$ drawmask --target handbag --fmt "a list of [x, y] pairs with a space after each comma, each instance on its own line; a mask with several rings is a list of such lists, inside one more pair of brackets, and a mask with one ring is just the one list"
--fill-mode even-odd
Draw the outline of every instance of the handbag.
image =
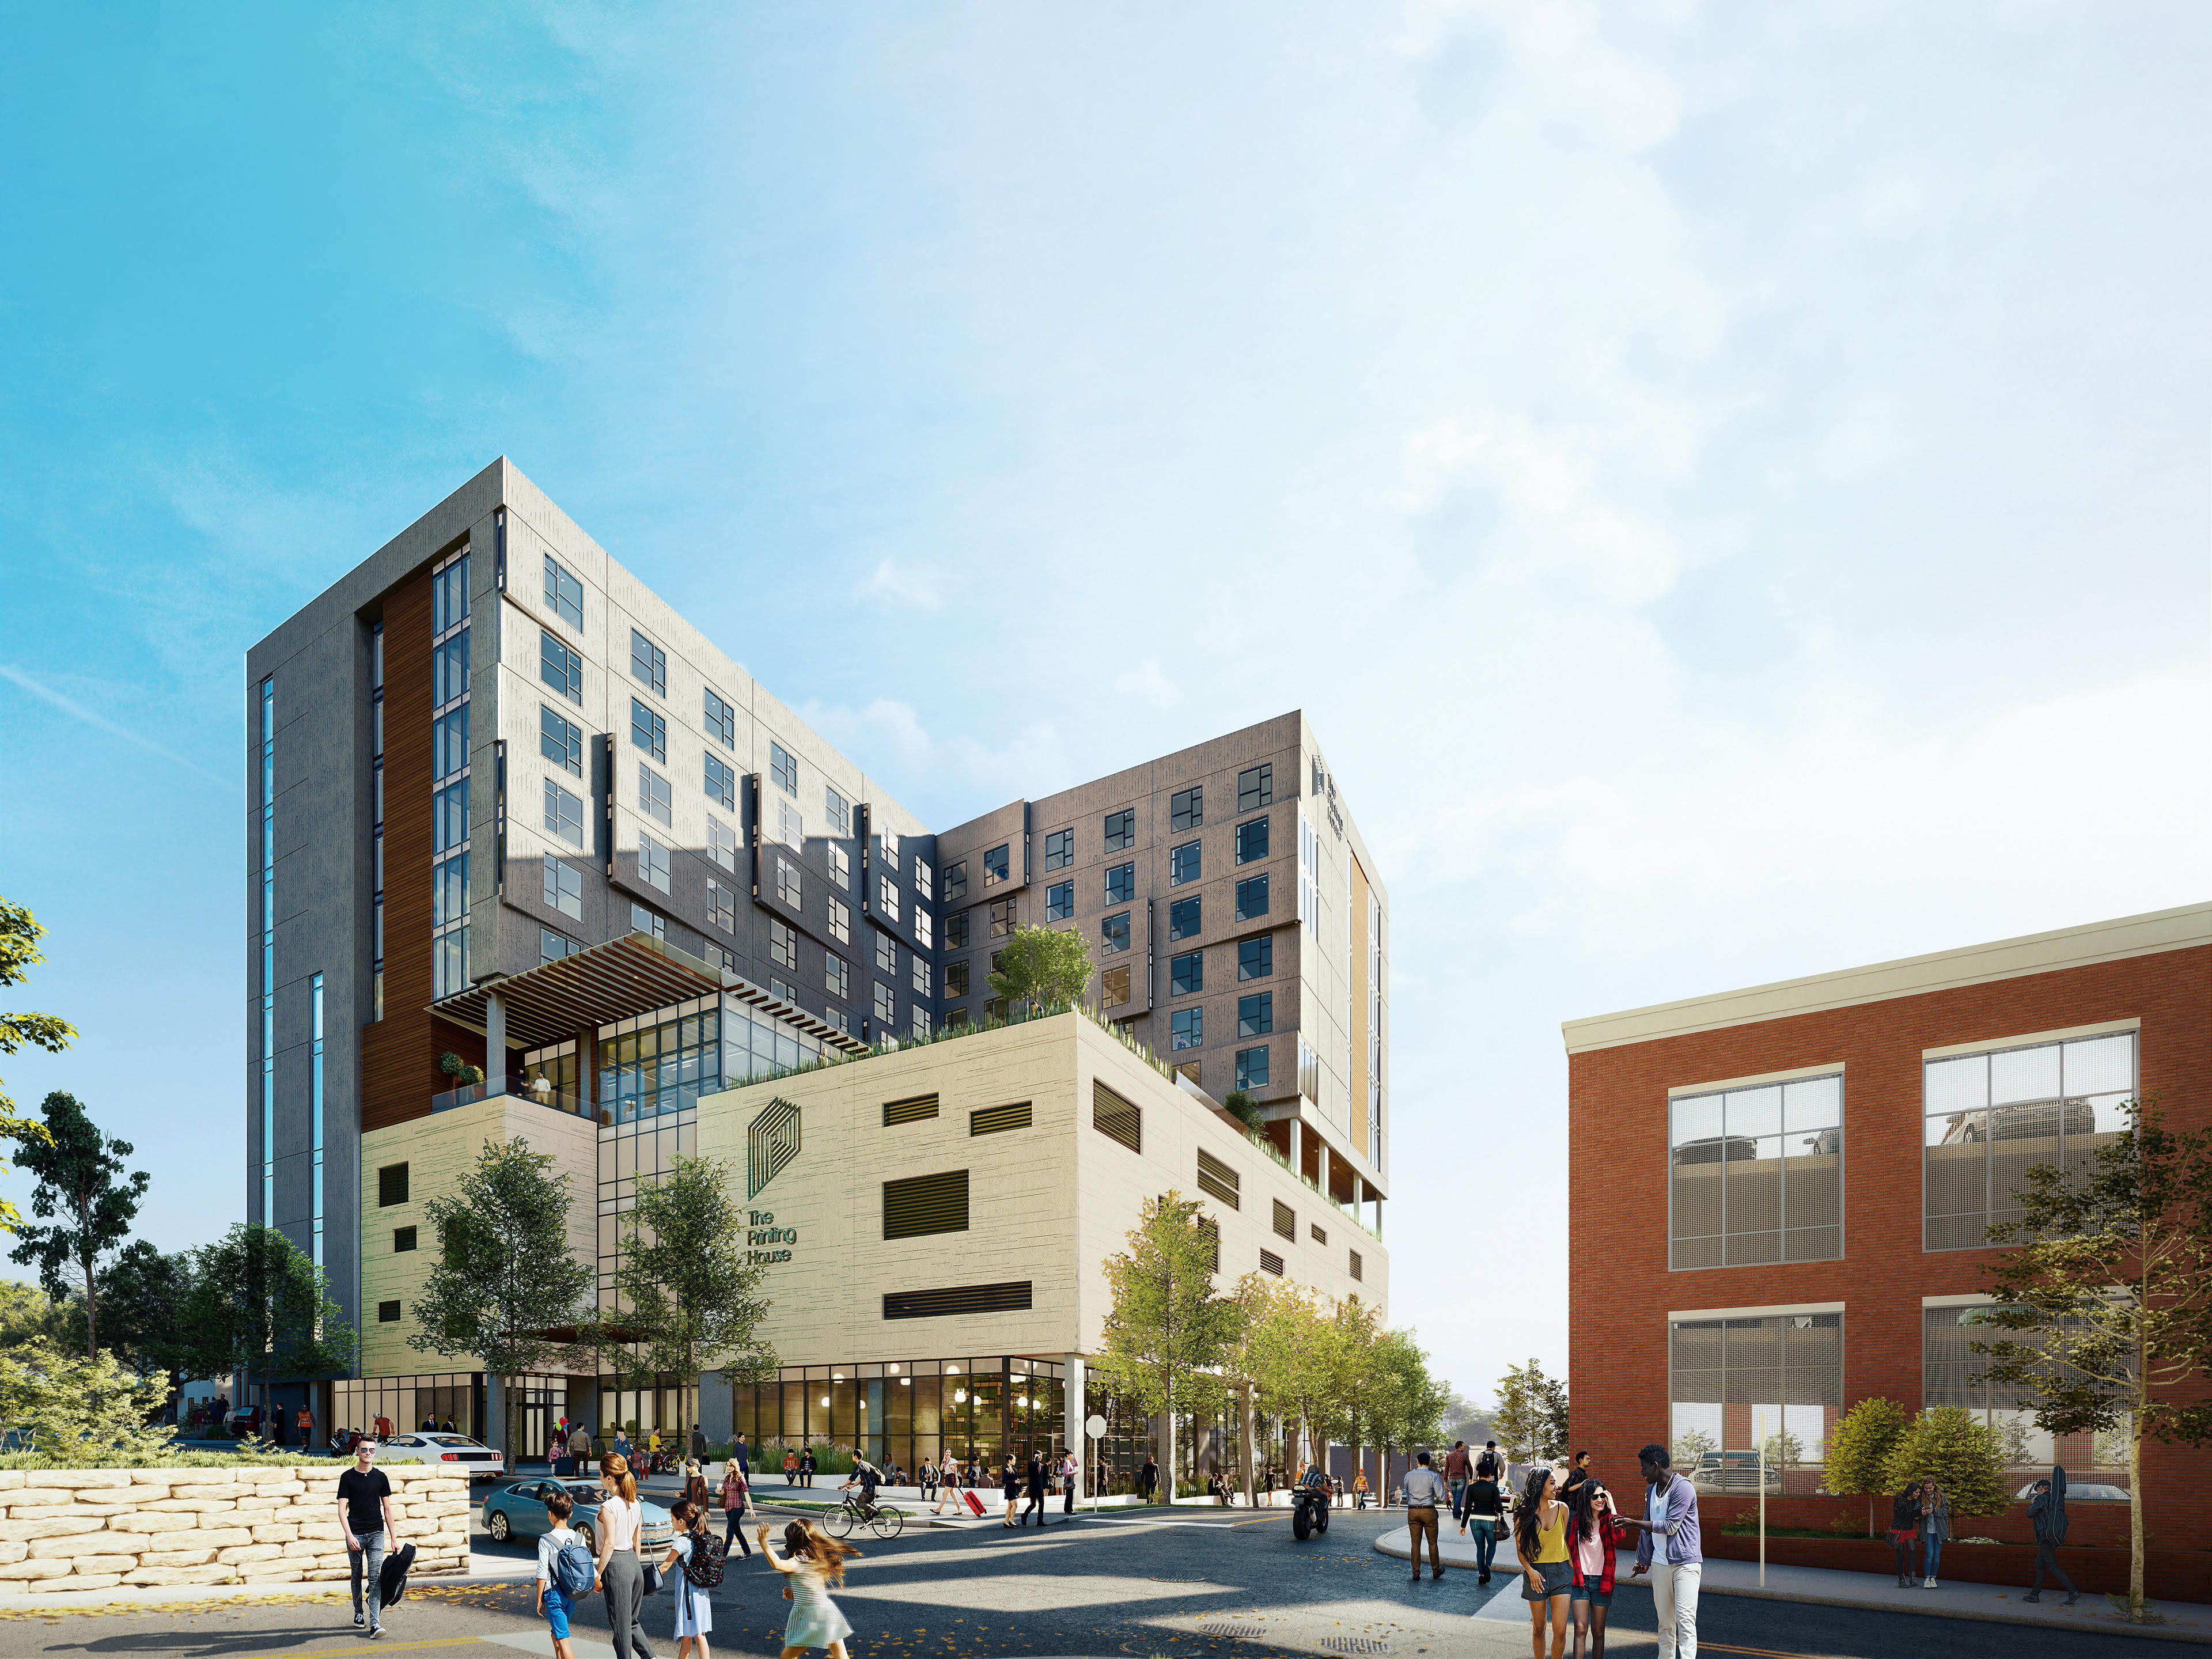
[[662, 1588], [663, 1577], [659, 1564], [647, 1559], [641, 1564], [642, 1579], [642, 1594], [647, 1595], [657, 1593]]

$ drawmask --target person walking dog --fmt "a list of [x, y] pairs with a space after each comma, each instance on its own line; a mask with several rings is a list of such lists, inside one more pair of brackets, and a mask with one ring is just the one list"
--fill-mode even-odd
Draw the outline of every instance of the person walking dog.
[[1646, 1444], [1638, 1453], [1640, 1470], [1648, 1487], [1644, 1516], [1621, 1516], [1622, 1526], [1639, 1531], [1637, 1565], [1632, 1577], [1640, 1577], [1652, 1571], [1658, 1540], [1665, 1538], [1664, 1555], [1651, 1579], [1656, 1620], [1658, 1659], [1695, 1659], [1698, 1597], [1703, 1569], [1696, 1495], [1687, 1479], [1672, 1471], [1670, 1453], [1662, 1443]]

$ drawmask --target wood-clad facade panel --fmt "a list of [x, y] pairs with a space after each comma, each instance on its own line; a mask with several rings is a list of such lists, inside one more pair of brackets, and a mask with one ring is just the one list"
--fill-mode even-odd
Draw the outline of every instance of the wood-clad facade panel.
[[452, 1084], [437, 1071], [438, 1049], [428, 1006], [432, 998], [431, 580], [428, 568], [390, 591], [384, 603], [385, 945], [384, 1018], [362, 1030], [360, 1125], [366, 1133], [428, 1115], [433, 1093]]

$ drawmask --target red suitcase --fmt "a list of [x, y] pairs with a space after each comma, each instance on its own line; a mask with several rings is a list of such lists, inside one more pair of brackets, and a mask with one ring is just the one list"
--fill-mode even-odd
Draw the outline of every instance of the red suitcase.
[[976, 1493], [972, 1490], [963, 1492], [967, 1505], [974, 1516], [977, 1518], [982, 1518], [986, 1512], [984, 1505]]

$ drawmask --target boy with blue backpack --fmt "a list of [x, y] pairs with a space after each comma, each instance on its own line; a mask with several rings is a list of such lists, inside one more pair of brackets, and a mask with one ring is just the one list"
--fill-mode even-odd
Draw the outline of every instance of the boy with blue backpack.
[[580, 1535], [567, 1524], [574, 1510], [574, 1501], [566, 1492], [556, 1490], [545, 1500], [550, 1525], [539, 1541], [537, 1580], [538, 1612], [548, 1620], [556, 1659], [574, 1659], [570, 1645], [569, 1616], [576, 1603], [597, 1587], [598, 1577], [594, 1559]]

